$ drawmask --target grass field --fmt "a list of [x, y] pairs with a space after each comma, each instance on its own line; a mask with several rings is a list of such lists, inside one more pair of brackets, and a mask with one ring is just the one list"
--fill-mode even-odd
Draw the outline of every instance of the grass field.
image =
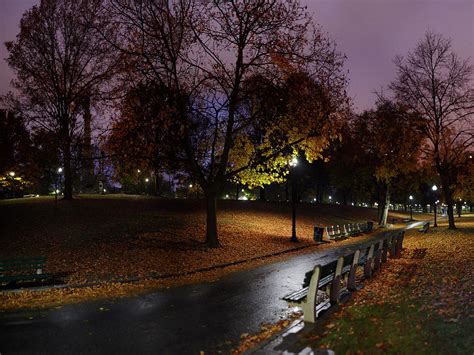
[[315, 248], [312, 237], [314, 224], [332, 224], [372, 220], [376, 220], [376, 210], [349, 206], [301, 204], [298, 209], [297, 230], [301, 242], [296, 244], [289, 241], [291, 233], [291, 213], [289, 204], [251, 201], [219, 201], [218, 226], [222, 247], [210, 250], [204, 246], [205, 222], [204, 201], [190, 200], [170, 200], [139, 196], [110, 196], [81, 196], [72, 201], [59, 201], [56, 207], [53, 198], [40, 198], [0, 201], [0, 258], [43, 255], [49, 257], [45, 272], [67, 274], [63, 281], [71, 285], [89, 284], [93, 282], [112, 282], [120, 279], [135, 278], [143, 279], [186, 274], [199, 270], [256, 258], [287, 251], [305, 246]]

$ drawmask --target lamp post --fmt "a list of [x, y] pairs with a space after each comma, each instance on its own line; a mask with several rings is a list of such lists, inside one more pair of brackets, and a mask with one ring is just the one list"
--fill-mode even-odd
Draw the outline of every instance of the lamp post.
[[57, 174], [55, 188], [55, 204], [57, 207], [57, 203], [58, 195], [60, 191], [59, 186], [60, 186], [61, 174], [63, 171], [63, 170], [60, 166], [57, 170]]
[[411, 195], [409, 196], [410, 204], [410, 221], [412, 221], [413, 220], [412, 207], [413, 196]]
[[296, 233], [296, 211], [297, 189], [297, 182], [295, 176], [295, 168], [298, 164], [298, 160], [296, 156], [294, 156], [289, 163], [290, 171], [290, 175], [292, 186], [292, 235], [290, 239], [291, 242], [298, 242], [297, 236]]
[[141, 170], [139, 169], [137, 169], [137, 184], [136, 188], [137, 190], [137, 194], [140, 194], [140, 187], [141, 183], [140, 180], [140, 176]]
[[149, 178], [145, 178], [145, 194], [148, 195], [149, 189], [149, 183], [148, 185], [149, 181]]
[[11, 180], [11, 190], [12, 198], [15, 198], [15, 182], [14, 178], [16, 173], [14, 171], [10, 171], [8, 174]]
[[435, 184], [432, 186], [432, 190], [434, 193], [434, 227], [437, 227], [437, 205], [436, 196], [436, 192], [438, 188]]

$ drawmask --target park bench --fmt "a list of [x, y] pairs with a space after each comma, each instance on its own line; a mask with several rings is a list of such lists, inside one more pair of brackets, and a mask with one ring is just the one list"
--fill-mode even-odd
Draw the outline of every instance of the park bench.
[[346, 234], [349, 236], [354, 237], [360, 235], [362, 232], [361, 228], [359, 223], [355, 223], [351, 224], [346, 224], [345, 226]]
[[46, 257], [30, 257], [28, 258], [21, 258], [0, 260], [0, 284], [3, 285], [20, 282], [26, 282], [43, 281], [48, 279], [52, 276], [42, 272], [47, 259]]
[[[387, 262], [388, 253], [393, 257], [398, 257], [401, 252], [404, 234], [403, 230], [395, 235], [391, 234], [364, 246], [360, 249], [326, 264], [322, 265], [316, 265], [313, 270], [306, 272], [302, 288], [287, 295], [282, 298], [291, 306], [301, 308], [303, 311], [304, 321], [314, 323], [319, 313], [323, 310], [327, 309], [332, 305], [338, 303], [342, 295], [347, 292], [356, 290], [362, 287], [357, 285], [356, 275], [358, 267], [363, 267], [363, 278], [366, 279], [372, 277], [374, 272], [380, 270], [382, 263]], [[318, 227], [320, 232], [323, 227]]]
[[326, 236], [327, 234], [329, 240], [338, 240], [342, 239], [346, 237], [346, 234], [344, 228], [341, 229], [339, 225], [332, 225], [334, 226], [329, 226], [325, 227], [326, 229]]
[[[330, 307], [331, 299], [335, 300], [335, 296], [331, 294], [331, 285], [339, 281], [342, 269], [342, 258], [325, 265], [316, 265], [313, 270], [306, 273], [302, 289], [293, 292], [283, 297], [283, 298], [290, 306], [302, 308], [305, 321], [314, 323], [319, 312]], [[334, 279], [337, 281], [333, 283]]]
[[351, 277], [355, 272], [359, 251], [354, 252], [322, 266], [317, 264], [314, 269], [306, 273], [302, 289], [293, 292], [287, 295], [283, 298], [290, 306], [302, 308], [305, 322], [315, 322], [318, 313], [330, 307], [330, 306], [338, 303], [342, 295], [354, 289], [350, 283]]
[[429, 229], [430, 225], [430, 222], [427, 222], [423, 223], [422, 229], [421, 227], [418, 231], [422, 233], [426, 233]]
[[368, 222], [366, 223], [353, 223], [338, 225], [322, 226], [314, 226], [314, 240], [317, 242], [324, 242], [323, 236], [326, 236], [328, 240], [335, 240], [335, 241], [347, 238], [348, 237], [354, 237], [367, 232], [372, 232], [373, 222]]

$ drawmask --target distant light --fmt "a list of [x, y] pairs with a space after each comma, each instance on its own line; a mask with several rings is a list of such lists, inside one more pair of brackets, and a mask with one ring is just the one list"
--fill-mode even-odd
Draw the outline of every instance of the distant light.
[[38, 194], [34, 197], [39, 197], [41, 195]]
[[16, 176], [15, 175], [15, 172], [11, 171], [10, 173], [9, 171], [9, 175], [12, 177]]
[[329, 200], [332, 200], [332, 196], [329, 196]]
[[352, 201], [352, 206], [354, 206], [354, 203]]
[[227, 193], [225, 197], [228, 198], [229, 198], [229, 195]]
[[441, 201], [438, 200], [434, 203], [439, 203]]
[[141, 170], [139, 169], [137, 169], [137, 173], [141, 173]]
[[242, 200], [246, 200], [244, 201], [248, 200], [247, 196], [244, 196], [240, 199]]
[[191, 184], [189, 184], [189, 188], [192, 188], [194, 186]]
[[59, 194], [60, 192], [61, 191], [57, 189], [56, 192], [56, 194]]
[[58, 173], [62, 173], [63, 172], [63, 168], [59, 167], [57, 170]]
[[145, 182], [149, 182], [149, 178], [147, 178], [146, 177]]
[[241, 191], [244, 192], [245, 192], [243, 188]]
[[103, 190], [104, 194], [106, 191], [105, 187]]
[[435, 185], [433, 185], [432, 188], [433, 191], [437, 191], [438, 187]]
[[413, 196], [411, 194], [409, 197], [410, 200], [413, 200]]
[[317, 199], [316, 198], [312, 198], [314, 199], [312, 200], [316, 202]]

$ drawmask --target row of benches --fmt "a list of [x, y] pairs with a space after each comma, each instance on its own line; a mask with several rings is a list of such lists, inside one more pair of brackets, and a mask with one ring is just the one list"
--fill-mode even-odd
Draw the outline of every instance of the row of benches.
[[373, 222], [369, 221], [365, 223], [352, 223], [339, 225], [325, 226], [324, 227], [318, 226], [314, 226], [314, 240], [318, 242], [322, 242], [325, 236], [329, 240], [337, 240], [349, 237], [354, 237], [366, 232], [371, 232], [373, 227]]
[[302, 289], [298, 290], [287, 295], [283, 299], [290, 305], [296, 307], [302, 308], [304, 316], [304, 321], [314, 323], [320, 311], [328, 308], [333, 304], [337, 304], [344, 293], [358, 289], [357, 280], [357, 271], [360, 266], [363, 271], [363, 278], [371, 278], [372, 274], [381, 268], [381, 264], [386, 262], [388, 258], [388, 253], [392, 257], [399, 257], [401, 253], [404, 235], [403, 231], [396, 234], [389, 235], [364, 246], [360, 249], [349, 254], [338, 258], [329, 263], [322, 265], [318, 264], [310, 271], [306, 273]]

